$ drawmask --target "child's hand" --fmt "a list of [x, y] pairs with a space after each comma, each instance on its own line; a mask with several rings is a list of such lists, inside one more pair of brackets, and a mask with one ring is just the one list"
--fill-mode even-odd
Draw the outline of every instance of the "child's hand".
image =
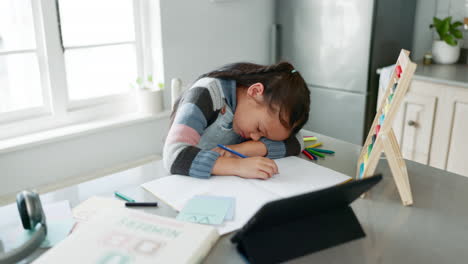
[[263, 179], [265, 180], [271, 178], [274, 174], [278, 174], [278, 168], [276, 164], [273, 160], [263, 157], [251, 157], [238, 160], [239, 164], [238, 170], [236, 175], [243, 178], [252, 178]]
[[279, 173], [278, 168], [275, 162], [269, 158], [261, 157], [235, 158], [223, 157], [219, 157], [216, 161], [213, 167], [212, 172], [213, 175], [235, 175], [244, 178], [269, 179], [275, 174]]

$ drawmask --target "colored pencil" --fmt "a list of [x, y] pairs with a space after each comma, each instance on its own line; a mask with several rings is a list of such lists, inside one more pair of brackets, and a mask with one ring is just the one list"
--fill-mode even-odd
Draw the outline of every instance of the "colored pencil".
[[317, 143], [307, 147], [308, 149], [311, 148], [315, 148], [322, 145], [322, 143], [320, 142], [318, 143]]
[[311, 149], [307, 149], [307, 151], [311, 154], [324, 158], [326, 156], [323, 154], [318, 152]]
[[317, 152], [329, 154], [334, 154], [335, 152], [331, 150], [322, 149], [314, 148], [308, 148]]
[[307, 156], [310, 160], [314, 160], [313, 156], [312, 156], [305, 150], [303, 150], [302, 153]]
[[135, 200], [119, 192], [116, 191], [114, 192], [115, 196], [116, 196], [128, 202], [135, 202]]
[[248, 157], [244, 155], [225, 146], [221, 144], [217, 144], [217, 146], [236, 155], [242, 158], [246, 158]]

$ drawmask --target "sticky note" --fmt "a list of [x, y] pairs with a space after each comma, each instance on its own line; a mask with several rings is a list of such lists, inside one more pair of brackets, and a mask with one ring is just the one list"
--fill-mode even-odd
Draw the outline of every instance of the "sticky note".
[[204, 224], [214, 225], [218, 225], [223, 222], [230, 207], [232, 203], [226, 199], [213, 199], [209, 197], [197, 196], [199, 197], [194, 197], [188, 201], [184, 207], [180, 212], [176, 218], [179, 220], [197, 223]]
[[[43, 209], [46, 217], [47, 223], [47, 235], [45, 239], [40, 246], [42, 248], [49, 248], [54, 246], [68, 236], [72, 229], [75, 223], [72, 214], [69, 202], [68, 200], [64, 200], [57, 202], [52, 203], [48, 203], [43, 204]], [[27, 230], [21, 229], [16, 232], [18, 238], [16, 241], [18, 246], [29, 240], [34, 233], [34, 231]]]
[[[45, 239], [40, 246], [42, 248], [49, 248], [54, 246], [67, 237], [71, 231], [75, 223], [75, 221], [71, 219], [66, 219], [68, 220], [63, 220], [47, 221], [47, 235]], [[18, 237], [17, 245], [20, 245], [24, 243], [29, 240], [35, 231], [27, 230], [23, 230], [22, 234]]]
[[227, 200], [230, 204], [230, 205], [224, 219], [225, 220], [229, 221], [234, 219], [235, 207], [235, 197], [221, 196], [202, 195], [197, 195], [194, 197], [204, 197], [208, 198], [213, 199]]

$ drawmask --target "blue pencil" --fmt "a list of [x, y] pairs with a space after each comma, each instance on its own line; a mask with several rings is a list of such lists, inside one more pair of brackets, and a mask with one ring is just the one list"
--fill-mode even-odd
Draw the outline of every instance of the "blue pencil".
[[223, 145], [219, 144], [217, 144], [217, 146], [236, 155], [242, 158], [246, 158], [248, 157], [244, 155], [229, 148]]

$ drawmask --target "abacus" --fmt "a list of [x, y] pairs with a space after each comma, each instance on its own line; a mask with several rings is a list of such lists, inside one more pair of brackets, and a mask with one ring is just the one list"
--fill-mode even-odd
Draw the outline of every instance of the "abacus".
[[382, 100], [358, 160], [357, 169], [357, 179], [363, 179], [373, 174], [383, 151], [386, 157], [403, 205], [407, 206], [413, 204], [413, 200], [406, 165], [402, 156], [396, 137], [392, 128], [392, 124], [395, 116], [405, 96], [417, 65], [409, 60], [409, 51], [402, 50], [399, 55], [397, 62]]

